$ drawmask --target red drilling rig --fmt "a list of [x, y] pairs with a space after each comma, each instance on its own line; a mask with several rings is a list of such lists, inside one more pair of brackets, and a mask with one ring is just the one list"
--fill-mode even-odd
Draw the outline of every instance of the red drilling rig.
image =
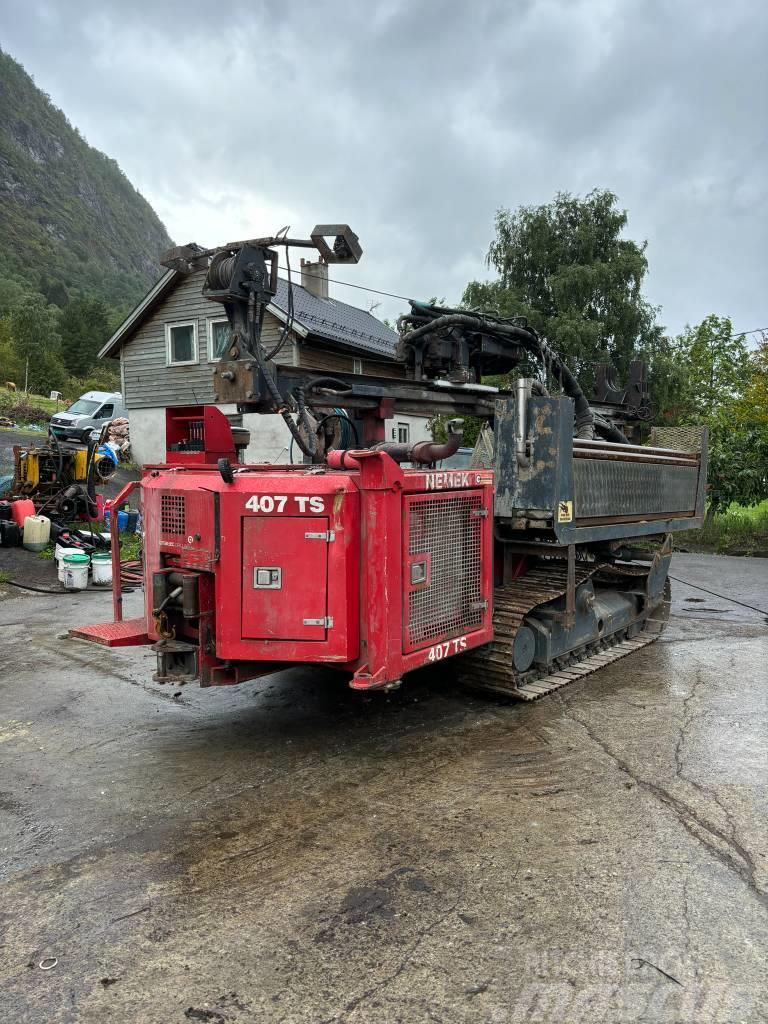
[[[356, 689], [390, 689], [418, 667], [453, 658], [461, 679], [475, 687], [531, 701], [652, 642], [668, 618], [671, 532], [700, 525], [705, 507], [706, 438], [638, 446], [591, 407], [567, 365], [525, 321], [414, 302], [400, 322], [398, 358], [405, 377], [325, 376], [275, 363], [260, 337], [265, 308], [277, 290], [278, 250], [288, 246], [316, 247], [326, 263], [356, 263], [362, 254], [355, 234], [345, 225], [319, 225], [307, 240], [277, 236], [234, 243], [209, 251], [190, 245], [170, 251], [164, 264], [182, 272], [207, 269], [203, 294], [224, 306], [231, 329], [229, 350], [214, 371], [217, 401], [237, 404], [241, 412], [281, 413], [305, 461], [297, 465], [243, 465], [227, 418], [214, 406], [167, 409], [165, 464], [145, 467], [138, 486], [144, 526], [144, 615], [124, 622], [119, 584], [114, 593], [115, 623], [77, 628], [72, 634], [109, 645], [150, 643], [157, 654], [156, 681], [229, 685], [295, 664], [328, 664], [346, 673]], [[395, 444], [384, 441], [384, 421], [397, 410], [450, 416], [446, 443]], [[486, 422], [469, 468], [452, 468], [451, 460], [461, 443], [461, 418], [470, 415]], [[338, 433], [328, 429], [329, 410], [341, 410], [355, 423], [360, 442], [352, 449], [334, 448]], [[482, 383], [484, 376], [534, 366], [507, 392]], [[113, 522], [113, 558], [119, 562], [116, 527]]]

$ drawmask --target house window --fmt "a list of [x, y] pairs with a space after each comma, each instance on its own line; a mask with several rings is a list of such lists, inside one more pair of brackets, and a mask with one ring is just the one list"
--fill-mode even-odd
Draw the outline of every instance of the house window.
[[396, 428], [396, 439], [398, 443], [405, 444], [409, 443], [410, 435], [409, 423], [398, 422]]
[[353, 358], [353, 374], [362, 374], [363, 371], [362, 366], [362, 359], [358, 358]]
[[231, 335], [231, 331], [228, 319], [207, 320], [208, 346], [208, 357], [209, 361], [217, 361], [224, 358], [230, 346]]
[[197, 363], [198, 359], [197, 342], [197, 322], [190, 322], [165, 324], [166, 340], [166, 353], [167, 365], [177, 365]]

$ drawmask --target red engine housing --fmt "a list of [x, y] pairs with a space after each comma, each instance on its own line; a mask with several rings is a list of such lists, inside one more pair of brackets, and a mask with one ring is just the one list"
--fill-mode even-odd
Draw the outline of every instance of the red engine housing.
[[319, 466], [238, 466], [231, 484], [211, 465], [156, 467], [145, 472], [141, 485], [145, 536], [146, 632], [160, 654], [158, 678], [199, 677], [204, 686], [236, 682], [290, 663], [326, 663], [348, 670], [355, 688], [374, 688], [395, 685], [406, 671], [488, 642], [491, 638], [493, 472], [486, 470], [438, 471], [403, 470], [384, 452], [354, 452], [356, 469], [336, 471]]

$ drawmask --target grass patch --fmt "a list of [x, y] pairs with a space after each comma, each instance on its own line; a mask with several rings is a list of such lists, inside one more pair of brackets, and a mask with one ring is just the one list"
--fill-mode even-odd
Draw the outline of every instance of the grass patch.
[[42, 426], [47, 425], [51, 415], [60, 410], [66, 408], [67, 403], [57, 402], [45, 396], [12, 391], [0, 387], [0, 415], [21, 423], [36, 423]]
[[[119, 534], [120, 557], [122, 561], [134, 561], [141, 559], [142, 545], [142, 536], [138, 533], [124, 533]], [[46, 547], [37, 553], [38, 558], [45, 560], [54, 560], [55, 543], [51, 540]], [[67, 527], [72, 531], [88, 529], [84, 522], [73, 522]], [[94, 523], [94, 532], [109, 532], [105, 529], [99, 530], [104, 525]]]
[[46, 438], [47, 436], [46, 432], [40, 430], [32, 429], [27, 426], [17, 426], [15, 427], [4, 427], [0, 426], [0, 434], [5, 433], [27, 436], [31, 438]]
[[120, 555], [122, 561], [132, 561], [140, 559], [142, 548], [142, 540], [141, 535], [137, 533], [131, 534], [127, 533], [119, 534], [120, 546]]
[[7, 584], [11, 579], [11, 574], [6, 571], [0, 571], [0, 585]]
[[678, 535], [681, 546], [688, 550], [712, 551], [723, 554], [740, 554], [747, 555], [768, 553], [768, 499], [756, 506], [746, 507], [734, 503], [725, 511], [717, 513], [698, 530], [692, 530]]

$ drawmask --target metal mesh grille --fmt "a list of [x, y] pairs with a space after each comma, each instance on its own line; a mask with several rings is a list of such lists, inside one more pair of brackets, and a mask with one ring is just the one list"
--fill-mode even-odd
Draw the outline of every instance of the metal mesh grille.
[[699, 426], [685, 426], [681, 427], [653, 427], [650, 435], [649, 444], [653, 446], [674, 449], [682, 451], [695, 452], [701, 451], [703, 438], [703, 428]]
[[185, 514], [185, 499], [183, 495], [161, 495], [161, 532], [168, 534], [176, 534], [180, 535], [186, 533]]
[[409, 591], [407, 599], [407, 637], [409, 646], [422, 646], [437, 640], [461, 634], [482, 625], [483, 611], [481, 603], [481, 551], [482, 519], [470, 513], [483, 507], [480, 495], [465, 495], [409, 501], [409, 555], [431, 554], [430, 582], [424, 589]]

